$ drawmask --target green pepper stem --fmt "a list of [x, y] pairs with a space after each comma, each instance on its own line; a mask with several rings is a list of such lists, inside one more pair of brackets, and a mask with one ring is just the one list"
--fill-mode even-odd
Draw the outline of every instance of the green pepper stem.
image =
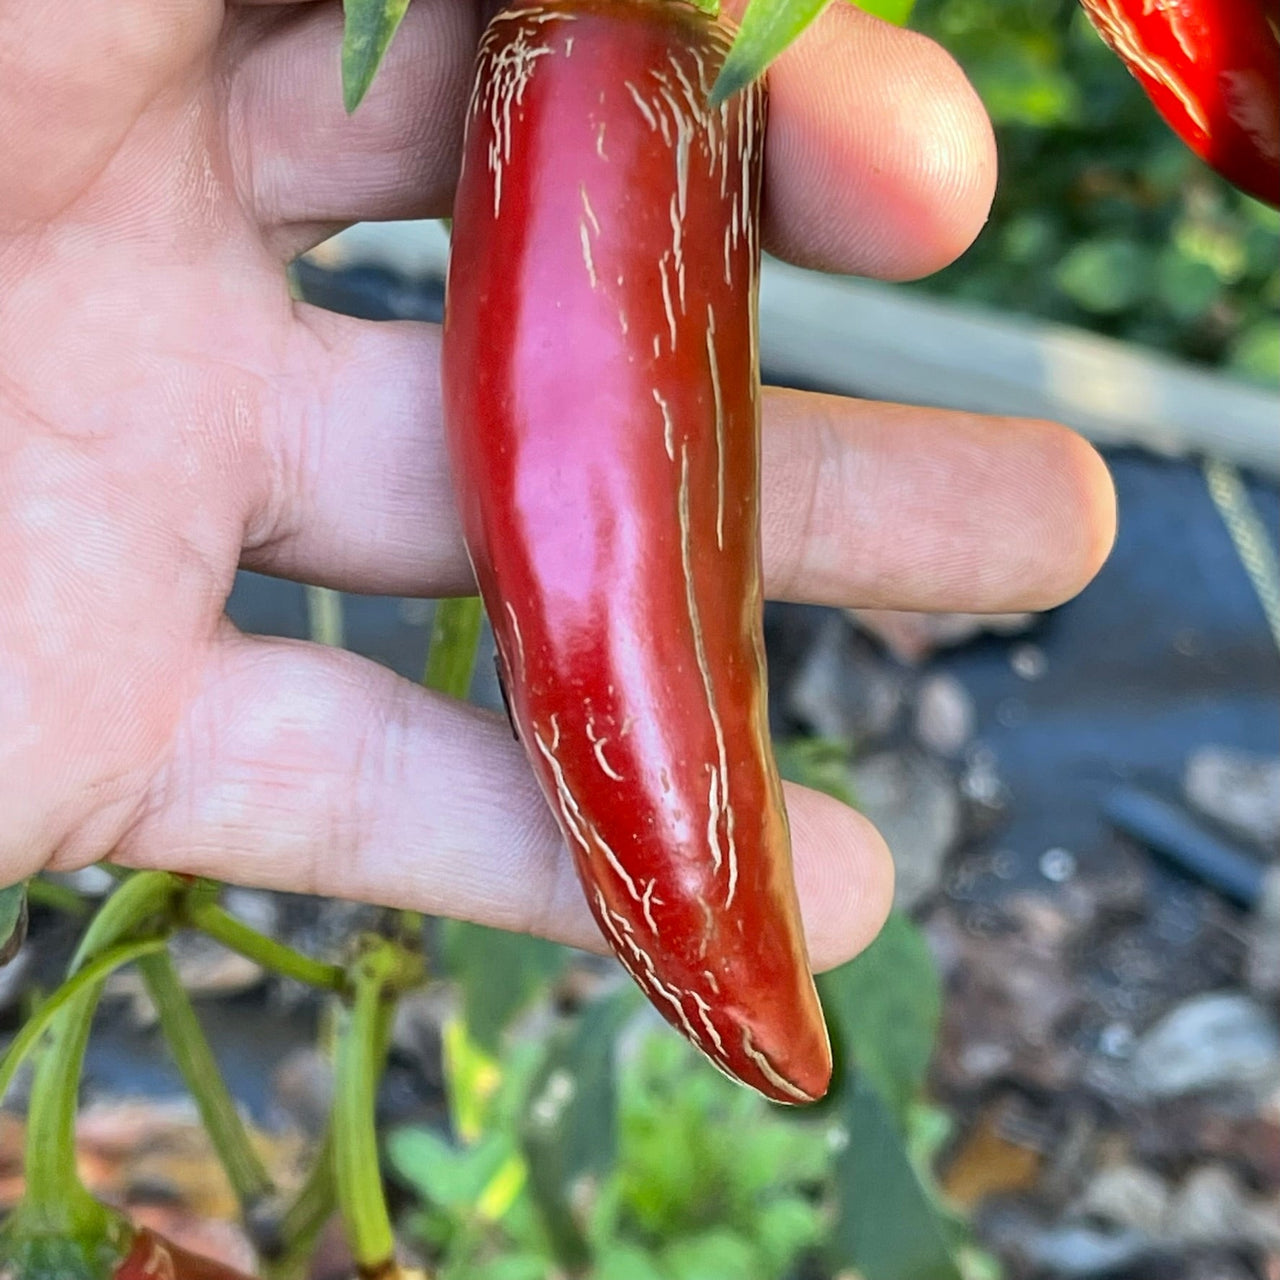
[[428, 688], [458, 699], [465, 699], [469, 691], [475, 667], [484, 613], [479, 597], [438, 600], [435, 605], [423, 683]]
[[185, 922], [230, 949], [271, 971], [315, 988], [340, 993], [346, 988], [346, 978], [342, 967], [315, 959], [264, 935], [236, 918], [214, 902], [194, 894], [185, 908]]
[[4, 1097], [17, 1071], [61, 1012], [103, 981], [112, 971], [140, 958], [163, 949], [165, 942], [164, 938], [153, 938], [122, 944], [107, 950], [88, 963], [47, 998], [27, 1020], [17, 1034], [0, 1062], [0, 1101]]
[[305, 590], [308, 618], [308, 631], [312, 641], [335, 648], [344, 648], [345, 638], [344, 611], [341, 593], [330, 588], [308, 585]]
[[384, 939], [371, 938], [353, 968], [354, 997], [337, 1045], [335, 1100], [332, 1114], [333, 1172], [338, 1204], [354, 1259], [362, 1272], [380, 1272], [394, 1265], [395, 1241], [381, 1177], [375, 1116], [376, 1092], [388, 1049], [395, 1008], [395, 994], [419, 973], [419, 960]]
[[61, 1012], [54, 1025], [50, 1042], [38, 1061], [28, 1111], [28, 1137], [26, 1155], [24, 1202], [28, 1211], [37, 1214], [44, 1225], [78, 1235], [91, 1228], [96, 1206], [77, 1176], [75, 1132], [79, 1083], [95, 1007], [103, 989], [100, 983], [77, 995]]
[[334, 1212], [336, 1205], [332, 1138], [331, 1131], [327, 1131], [303, 1182], [278, 1218], [279, 1252], [264, 1260], [264, 1273], [268, 1280], [291, 1280], [303, 1273], [318, 1236]]
[[[474, 676], [484, 616], [483, 604], [479, 597], [442, 598], [435, 602], [423, 680], [424, 687], [459, 700], [466, 700]], [[404, 938], [421, 937], [422, 919], [421, 914], [406, 912], [402, 915], [401, 932]]]
[[248, 1134], [192, 1004], [182, 984], [168, 952], [143, 956], [137, 963], [171, 1053], [181, 1073], [243, 1211], [274, 1191], [272, 1179], [252, 1146]]
[[142, 872], [128, 876], [101, 905], [82, 937], [69, 967], [69, 974], [73, 974], [97, 955], [126, 937], [137, 932], [147, 920], [158, 919], [166, 928], [173, 923], [176, 905], [186, 886], [182, 880], [165, 872]]
[[[102, 1225], [105, 1212], [81, 1185], [76, 1169], [75, 1128], [79, 1083], [94, 1015], [109, 967], [93, 981], [84, 980], [51, 1019], [51, 1043], [36, 1065], [29, 1107], [25, 1165], [24, 1210], [54, 1229], [76, 1232]], [[181, 880], [157, 871], [131, 876], [104, 902], [89, 925], [72, 960], [68, 976], [73, 980], [107, 955], [120, 942], [155, 920], [168, 929]]]

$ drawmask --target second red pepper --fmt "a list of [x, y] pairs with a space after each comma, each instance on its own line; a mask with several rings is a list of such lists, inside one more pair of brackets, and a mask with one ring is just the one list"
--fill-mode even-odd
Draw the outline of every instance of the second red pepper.
[[1261, 0], [1081, 0], [1098, 31], [1136, 77], [1159, 112], [1195, 153], [1245, 193], [1280, 207], [1280, 37]]

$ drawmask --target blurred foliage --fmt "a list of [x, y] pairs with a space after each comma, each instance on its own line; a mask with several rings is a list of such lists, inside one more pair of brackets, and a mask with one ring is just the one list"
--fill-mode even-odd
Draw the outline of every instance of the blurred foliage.
[[1280, 214], [1239, 193], [1190, 154], [1158, 116], [1136, 83], [1096, 34], [1075, 0], [918, 0], [911, 25], [936, 39], [956, 57], [978, 90], [996, 125], [1001, 175], [990, 224], [962, 260], [916, 287], [992, 307], [1074, 324], [1232, 371], [1271, 386], [1280, 383]]
[[[947, 1117], [923, 1100], [924, 1079], [936, 1035], [940, 985], [922, 935], [906, 917], [895, 915], [865, 954], [821, 978], [838, 1066], [832, 1093], [816, 1107], [778, 1107], [723, 1077], [657, 1017], [620, 973], [570, 1012], [560, 1010], [568, 950], [511, 934], [499, 967], [479, 980], [485, 937], [471, 926], [452, 929], [444, 961], [462, 999], [444, 1035], [450, 1130], [399, 1129], [388, 1140], [389, 1163], [416, 1203], [404, 1226], [442, 1280], [542, 1280], [549, 1275], [580, 1275], [605, 1280], [773, 1280], [858, 1273], [870, 1280], [952, 1280], [991, 1273], [988, 1260], [969, 1249], [966, 1228], [940, 1203], [930, 1169], [949, 1132]], [[809, 784], [831, 781], [832, 763], [827, 755]], [[521, 999], [511, 999], [511, 974], [520, 974]]]
[[0, 890], [0, 965], [4, 965], [16, 955], [25, 940], [27, 920], [27, 886], [25, 882], [18, 883]]

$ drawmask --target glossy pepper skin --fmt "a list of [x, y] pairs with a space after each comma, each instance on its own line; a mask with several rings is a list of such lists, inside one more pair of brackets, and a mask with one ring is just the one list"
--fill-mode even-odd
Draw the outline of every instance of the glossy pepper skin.
[[1280, 39], [1273, 0], [1081, 0], [1091, 21], [1141, 84], [1156, 109], [1194, 152], [1241, 190], [1265, 202], [1280, 206]]
[[658, 1010], [728, 1074], [782, 1103], [811, 1101], [827, 1089], [831, 1049], [810, 972], [792, 877], [788, 825], [767, 731], [759, 529], [758, 225], [765, 101], [759, 85], [711, 112], [706, 96], [730, 44], [731, 29], [680, 0], [520, 0], [493, 19], [479, 50], [455, 211], [443, 344], [444, 405], [455, 487], [469, 551], [493, 627], [514, 725], [575, 859], [590, 907], [607, 941]]
[[147, 1228], [135, 1228], [122, 1216], [103, 1207], [101, 1221], [83, 1235], [74, 1235], [67, 1232], [25, 1228], [11, 1219], [0, 1228], [0, 1277], [4, 1280], [250, 1280], [244, 1274], [210, 1258], [188, 1252]]
[[135, 1231], [128, 1254], [114, 1273], [113, 1280], [250, 1280], [244, 1274], [212, 1259], [185, 1250], [146, 1228]]

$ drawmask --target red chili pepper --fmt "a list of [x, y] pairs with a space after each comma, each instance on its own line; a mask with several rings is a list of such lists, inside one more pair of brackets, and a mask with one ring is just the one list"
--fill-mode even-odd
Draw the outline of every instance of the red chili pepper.
[[654, 1006], [724, 1071], [780, 1102], [819, 1098], [829, 1084], [831, 1054], [806, 952], [791, 872], [788, 826], [767, 728], [759, 531], [758, 221], [765, 101], [759, 85], [711, 111], [706, 97], [732, 39], [728, 27], [681, 0], [519, 0], [491, 22], [480, 48], [456, 204], [442, 356], [446, 422], [463, 529], [497, 640], [513, 721], [574, 856], [595, 920]]
[[1106, 41], [1136, 77], [1159, 112], [1194, 152], [1244, 192], [1273, 205], [1280, 205], [1280, 33], [1263, 0], [1081, 0], [1088, 15]]
[[0, 1229], [0, 1275], [9, 1280], [250, 1280], [243, 1273], [215, 1260], [186, 1251], [148, 1229], [134, 1227], [124, 1216], [101, 1205], [96, 1216], [73, 1234], [64, 1229], [53, 1229], [23, 1218], [21, 1208]]
[[189, 1252], [146, 1228], [135, 1231], [129, 1253], [115, 1271], [112, 1280], [249, 1280], [244, 1274], [210, 1258]]

